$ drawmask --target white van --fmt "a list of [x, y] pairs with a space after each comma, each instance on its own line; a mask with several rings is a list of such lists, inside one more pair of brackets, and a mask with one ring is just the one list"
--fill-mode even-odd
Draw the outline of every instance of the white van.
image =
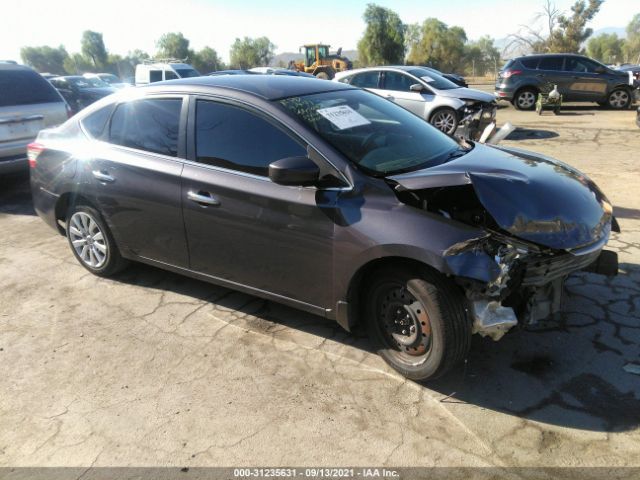
[[160, 81], [201, 76], [199, 72], [190, 65], [185, 63], [169, 62], [166, 63], [159, 62], [155, 63], [149, 63], [137, 64], [135, 72], [135, 85], [144, 85]]

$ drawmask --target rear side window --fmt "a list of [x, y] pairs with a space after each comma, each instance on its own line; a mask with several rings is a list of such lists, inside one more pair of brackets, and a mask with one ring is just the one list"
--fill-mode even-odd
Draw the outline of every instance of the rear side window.
[[544, 57], [540, 59], [538, 67], [539, 70], [558, 71], [562, 70], [563, 64], [563, 57]]
[[62, 102], [63, 100], [52, 85], [40, 75], [34, 71], [25, 69], [0, 69], [0, 107], [10, 106], [57, 102]]
[[210, 101], [198, 100], [196, 110], [196, 154], [198, 162], [257, 175], [268, 176], [268, 166], [271, 162], [288, 157], [306, 155], [306, 149], [283, 131], [263, 118], [238, 107]]
[[81, 123], [85, 130], [94, 138], [100, 138], [104, 132], [106, 124], [113, 110], [113, 105], [108, 105], [91, 114], [82, 120]]
[[372, 71], [370, 72], [366, 72], [359, 74], [355, 75], [350, 81], [350, 85], [361, 88], [371, 88], [375, 89], [378, 88], [378, 83], [379, 71]]
[[109, 133], [109, 142], [127, 147], [170, 156], [176, 157], [178, 153], [178, 138], [182, 99], [144, 99], [121, 104], [117, 107], [111, 119]]
[[538, 64], [539, 58], [524, 58], [520, 60], [520, 62], [525, 68], [530, 69], [536, 69]]
[[398, 91], [409, 92], [411, 85], [418, 83], [410, 77], [406, 75], [400, 73], [388, 71], [384, 73], [384, 89], [389, 90]]
[[160, 70], [150, 70], [149, 73], [149, 81], [150, 83], [162, 81], [163, 80], [162, 75], [162, 71]]

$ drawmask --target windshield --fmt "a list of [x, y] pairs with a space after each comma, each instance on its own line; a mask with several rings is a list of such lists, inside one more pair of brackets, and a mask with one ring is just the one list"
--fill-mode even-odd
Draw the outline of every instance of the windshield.
[[438, 90], [445, 90], [461, 88], [460, 86], [452, 82], [434, 71], [423, 68], [416, 68], [409, 71], [409, 73], [423, 80], [431, 87]]
[[379, 96], [360, 90], [343, 90], [283, 99], [278, 102], [291, 114], [316, 132], [331, 145], [366, 172], [376, 176], [405, 172], [438, 165], [445, 162], [455, 152], [460, 151], [460, 146], [452, 139], [441, 132], [419, 117]]
[[197, 70], [190, 68], [174, 68], [175, 72], [177, 73], [180, 78], [186, 78], [197, 77], [201, 76], [199, 72]]
[[70, 77], [67, 77], [67, 81], [71, 84], [79, 88], [98, 88], [109, 87], [109, 85], [103, 81], [97, 78]]

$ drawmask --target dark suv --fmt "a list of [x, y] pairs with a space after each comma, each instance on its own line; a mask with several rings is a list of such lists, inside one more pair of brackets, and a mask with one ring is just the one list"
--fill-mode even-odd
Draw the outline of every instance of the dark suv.
[[520, 57], [509, 60], [499, 73], [495, 83], [496, 96], [501, 99], [510, 100], [517, 109], [524, 110], [531, 110], [535, 108], [537, 94], [556, 85], [564, 100], [570, 102], [596, 102], [601, 105], [616, 109], [627, 109], [633, 101], [633, 89], [637, 86], [631, 83], [628, 73], [613, 70], [587, 57], [573, 54], [543, 54]]
[[341, 83], [275, 75], [230, 75], [182, 79], [124, 91], [96, 102], [56, 129], [43, 131], [28, 149], [35, 211], [52, 227], [67, 236], [71, 252], [86, 269], [99, 276], [113, 275], [132, 259], [293, 306], [332, 319], [348, 330], [358, 321], [365, 323], [382, 357], [412, 380], [437, 377], [467, 356], [472, 332], [498, 339], [513, 326], [533, 323], [559, 309], [564, 278], [573, 271], [585, 268], [615, 275], [618, 267], [615, 252], [602, 252], [613, 224], [612, 208], [601, 191], [585, 175], [564, 164], [526, 151], [469, 143], [464, 147], [409, 111], [377, 95]]

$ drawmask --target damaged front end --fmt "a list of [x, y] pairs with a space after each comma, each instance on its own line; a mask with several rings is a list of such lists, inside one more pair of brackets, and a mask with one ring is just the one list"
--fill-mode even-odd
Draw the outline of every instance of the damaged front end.
[[[406, 204], [483, 230], [485, 235], [452, 245], [442, 253], [446, 270], [464, 290], [473, 319], [473, 332], [498, 340], [515, 325], [531, 325], [560, 311], [565, 278], [574, 271], [584, 270], [607, 275], [617, 274], [617, 255], [602, 249], [608, 239], [612, 223], [616, 225], [609, 202], [590, 180], [570, 167], [543, 157], [476, 145], [472, 152], [457, 160], [419, 172], [394, 176], [389, 181], [399, 199]], [[473, 164], [484, 156], [482, 164]]]

